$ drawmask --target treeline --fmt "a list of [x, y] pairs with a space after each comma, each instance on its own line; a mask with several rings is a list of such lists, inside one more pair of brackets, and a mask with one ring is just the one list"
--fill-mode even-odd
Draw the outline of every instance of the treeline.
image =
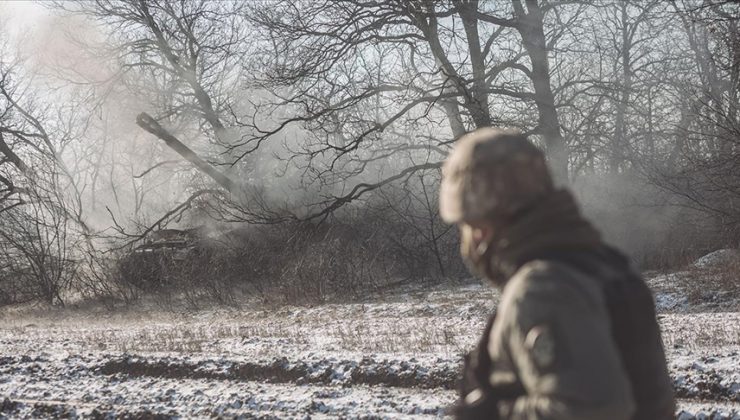
[[[453, 1], [449, 0], [300, 2], [118, 1], [42, 3], [50, 15], [32, 43], [0, 29], [0, 252], [0, 301], [6, 303], [40, 299], [56, 305], [74, 296], [109, 296], [130, 301], [144, 294], [178, 289], [227, 301], [235, 285], [269, 299], [309, 296], [318, 301], [344, 293], [357, 296], [400, 280], [458, 278], [465, 275], [455, 249], [456, 231], [440, 222], [435, 208], [440, 165], [457, 137], [475, 128], [491, 125], [519, 127], [542, 145], [561, 184], [572, 186], [584, 201], [585, 211], [644, 268], [676, 267], [705, 251], [736, 246], [740, 225], [740, 137], [738, 129], [740, 58], [740, 6], [728, 1]], [[131, 265], [135, 248], [161, 228], [205, 226], [211, 233], [191, 265], [167, 260]], [[237, 186], [228, 192], [134, 122], [138, 113], [145, 112]]]

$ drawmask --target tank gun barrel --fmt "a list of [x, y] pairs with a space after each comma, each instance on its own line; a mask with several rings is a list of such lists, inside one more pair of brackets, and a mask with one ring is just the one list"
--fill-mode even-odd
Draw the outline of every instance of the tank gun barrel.
[[136, 117], [136, 122], [141, 128], [154, 135], [163, 141], [172, 149], [218, 183], [222, 187], [233, 194], [237, 193], [237, 184], [230, 178], [212, 166], [174, 136], [163, 127], [152, 117], [146, 113], [141, 113]]

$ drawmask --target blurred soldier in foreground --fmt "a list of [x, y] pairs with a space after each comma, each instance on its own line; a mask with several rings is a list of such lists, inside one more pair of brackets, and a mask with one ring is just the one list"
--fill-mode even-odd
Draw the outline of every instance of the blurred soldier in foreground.
[[555, 188], [542, 153], [519, 132], [485, 128], [468, 134], [459, 140], [444, 166], [440, 197], [441, 216], [446, 222], [459, 224], [462, 255], [473, 271], [493, 282], [502, 292], [497, 314], [491, 318], [476, 350], [467, 355], [461, 386], [461, 398], [454, 413], [460, 419], [674, 419], [674, 400], [651, 293], [640, 276], [630, 268], [625, 257], [602, 242], [599, 233], [581, 215], [571, 193]]

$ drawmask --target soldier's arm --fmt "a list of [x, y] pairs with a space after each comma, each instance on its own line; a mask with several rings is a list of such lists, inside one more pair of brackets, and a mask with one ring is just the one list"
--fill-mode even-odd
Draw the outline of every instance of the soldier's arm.
[[536, 263], [534, 268], [513, 279], [515, 289], [507, 304], [509, 308], [503, 338], [527, 394], [503, 406], [502, 418], [519, 419], [591, 419], [614, 420], [629, 419], [634, 411], [634, 403], [629, 383], [622, 365], [618, 351], [611, 335], [608, 316], [602, 294], [594, 283], [579, 273], [554, 263]]

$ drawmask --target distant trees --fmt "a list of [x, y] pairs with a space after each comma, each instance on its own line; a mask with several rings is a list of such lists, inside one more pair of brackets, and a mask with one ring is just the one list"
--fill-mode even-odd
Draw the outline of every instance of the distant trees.
[[[443, 1], [379, 2], [347, 1], [304, 3], [287, 0], [269, 4], [257, 3], [250, 5], [249, 17], [259, 30], [263, 52], [255, 63], [258, 85], [274, 94], [276, 100], [261, 107], [263, 112], [280, 109], [289, 110], [287, 118], [259, 131], [265, 139], [292, 124], [300, 124], [308, 131], [306, 140], [297, 153], [304, 156], [311, 176], [323, 183], [343, 185], [348, 178], [370, 170], [381, 171], [380, 183], [366, 184], [361, 190], [334, 197], [339, 201], [354, 198], [384, 184], [382, 180], [437, 168], [455, 138], [474, 128], [491, 125], [512, 125], [542, 136], [557, 174], [562, 180], [567, 178], [567, 153], [560, 127], [550, 75], [548, 52], [555, 48], [568, 23], [552, 17], [559, 5], [517, 0], [511, 2]], [[544, 25], [548, 17], [555, 26], [546, 31]], [[570, 19], [576, 19], [580, 8], [572, 8]]]
[[62, 160], [62, 154], [79, 133], [79, 121], [65, 118], [60, 109], [44, 104], [31, 87], [16, 81], [11, 63], [0, 62], [0, 181], [3, 185], [0, 201], [0, 301], [13, 301], [39, 298], [51, 304], [63, 304], [62, 291], [73, 282], [78, 267], [75, 260], [79, 255], [76, 249], [87, 231], [76, 177]]
[[[430, 278], [460, 272], [454, 249], [454, 231], [440, 222], [435, 207], [439, 168], [458, 136], [487, 125], [520, 127], [542, 145], [560, 182], [576, 185], [602, 209], [618, 212], [609, 200], [649, 205], [656, 194], [634, 191], [659, 186], [663, 203], [681, 206], [716, 229], [712, 244], [729, 244], [740, 227], [739, 83], [740, 77], [740, 5], [721, 0], [683, 1], [442, 0], [217, 2], [202, 0], [96, 0], [83, 2], [58, 2], [50, 6], [59, 16], [90, 27], [68, 34], [68, 49], [87, 53], [85, 60], [66, 60], [70, 70], [54, 64], [42, 76], [9, 53], [0, 57], [0, 227], [3, 251], [0, 257], [0, 283], [29, 276], [39, 281], [32, 287], [50, 303], [64, 300], [57, 292], [74, 279], [90, 290], [105, 282], [94, 273], [106, 271], [102, 249], [125, 249], [146, 233], [172, 224], [273, 224], [287, 222], [306, 235], [290, 239], [289, 231], [263, 237], [295, 242], [295, 249], [308, 249], [325, 232], [308, 224], [335, 223], [337, 238], [346, 238], [347, 225], [357, 225], [354, 260], [361, 261], [364, 251], [379, 247], [378, 234], [387, 240], [388, 255], [373, 249], [371, 261], [388, 261], [397, 269], [402, 254], [409, 267], [397, 271], [364, 267], [374, 273], [403, 276], [415, 270]], [[223, 191], [133, 122], [141, 111], [150, 114], [165, 129], [238, 184], [231, 192]], [[621, 216], [629, 229], [613, 222], [624, 237], [641, 230], [638, 218]], [[316, 273], [337, 263], [334, 257], [314, 260]], [[307, 259], [298, 259], [283, 274], [300, 272]], [[335, 244], [314, 252], [341, 252]]]
[[247, 35], [240, 6], [234, 2], [189, 1], [185, 2], [153, 1], [119, 1], [97, 0], [69, 7], [118, 30], [111, 31], [106, 41], [108, 47], [115, 52], [121, 71], [119, 77], [136, 94], [147, 99], [156, 112], [157, 118], [178, 125], [196, 125], [212, 143], [230, 147], [241, 139], [228, 132], [230, 127], [239, 125], [242, 110], [236, 110], [230, 90], [238, 88], [241, 77], [241, 64], [248, 50]]
[[[197, 1], [180, 2], [100, 0], [65, 6], [93, 17], [110, 29], [105, 43], [116, 55], [125, 85], [139, 96], [149, 98], [154, 117], [183, 137], [211, 163], [224, 167], [250, 187], [245, 206], [224, 195], [201, 201], [198, 208], [220, 218], [261, 223], [297, 219], [323, 220], [345, 204], [367, 200], [375, 190], [401, 185], [417, 175], [433, 177], [455, 139], [466, 132], [485, 125], [517, 126], [540, 140], [560, 181], [569, 182], [591, 173], [624, 180], [647, 179], [686, 198], [692, 195], [663, 180], [685, 178], [693, 190], [707, 190], [690, 171], [710, 172], [717, 162], [699, 164], [699, 150], [723, 137], [728, 144], [737, 112], [733, 84], [732, 48], [736, 5], [718, 1], [691, 2], [629, 1], [579, 2], [538, 0], [484, 1], [427, 0], [368, 2], [357, 0], [306, 2], [289, 0], [240, 4]], [[289, 166], [300, 175], [293, 188], [304, 197], [298, 208], [282, 209], [260, 194], [260, 187], [273, 181], [255, 178], [254, 166], [267, 157], [259, 149], [270, 142], [269, 153], [282, 158], [283, 175]], [[192, 175], [181, 179], [189, 188], [190, 199], [204, 191], [203, 180]], [[164, 158], [139, 171], [143, 178], [172, 165]], [[708, 117], [696, 146], [689, 152], [690, 132]], [[725, 145], [723, 171], [735, 160]], [[168, 217], [155, 220], [161, 226], [173, 219]]]
[[[110, 30], [103, 43], [115, 54], [123, 84], [136, 95], [146, 99], [156, 119], [179, 135], [212, 164], [225, 167], [251, 190], [243, 199], [250, 205], [222, 208], [208, 204], [213, 214], [235, 220], [258, 221], [300, 218], [318, 219], [391, 183], [402, 182], [417, 173], [436, 171], [455, 138], [475, 128], [488, 125], [517, 126], [541, 139], [557, 178], [566, 183], [584, 172], [645, 172], [664, 152], [677, 157], [675, 126], [687, 123], [693, 106], [684, 104], [687, 82], [697, 75], [687, 67], [706, 54], [697, 45], [710, 45], [670, 17], [677, 13], [685, 21], [693, 19], [686, 10], [657, 1], [640, 2], [478, 1], [364, 1], [298, 2], [291, 0], [241, 4], [198, 1], [180, 2], [101, 0], [62, 6], [95, 18]], [[258, 148], [266, 142], [286, 144], [279, 156], [302, 175], [298, 188], [312, 192], [302, 211], [282, 211], [263, 197], [253, 169], [261, 158]], [[164, 155], [139, 172], [138, 183], [176, 162]], [[191, 187], [190, 195], [204, 191], [192, 175], [180, 179]], [[225, 204], [241, 204], [238, 197], [211, 199]], [[705, 79], [715, 72], [703, 58]], [[687, 55], [684, 47], [692, 47], [696, 54]], [[679, 28], [687, 37], [675, 36]]]
[[282, 109], [286, 117], [268, 127], [257, 127], [258, 138], [267, 139], [296, 123], [307, 131], [306, 138], [290, 157], [305, 166], [309, 180], [338, 192], [322, 203], [328, 210], [416, 173], [436, 170], [455, 138], [468, 131], [486, 125], [517, 126], [542, 139], [557, 178], [570, 181], [584, 174], [601, 174], [627, 183], [648, 182], [670, 192], [669, 202], [695, 209], [726, 224], [740, 221], [735, 205], [737, 155], [737, 5], [724, 1], [683, 2], [635, 1], [576, 2], [537, 0], [503, 2], [483, 1], [457, 1], [365, 2], [353, 0], [307, 3], [285, 0], [269, 4], [252, 4], [248, 12], [265, 50], [255, 61], [256, 84], [274, 95], [275, 100], [257, 109], [268, 114]]
[[740, 124], [738, 118], [740, 84], [740, 8], [731, 2], [707, 1], [698, 4], [687, 2], [677, 3], [674, 7], [689, 45], [692, 73], [683, 77], [683, 96], [681, 100], [681, 118], [675, 128], [675, 144], [667, 165], [660, 165], [655, 177], [658, 183], [683, 199], [681, 204], [712, 216], [730, 244], [737, 246], [737, 235], [740, 231]]

